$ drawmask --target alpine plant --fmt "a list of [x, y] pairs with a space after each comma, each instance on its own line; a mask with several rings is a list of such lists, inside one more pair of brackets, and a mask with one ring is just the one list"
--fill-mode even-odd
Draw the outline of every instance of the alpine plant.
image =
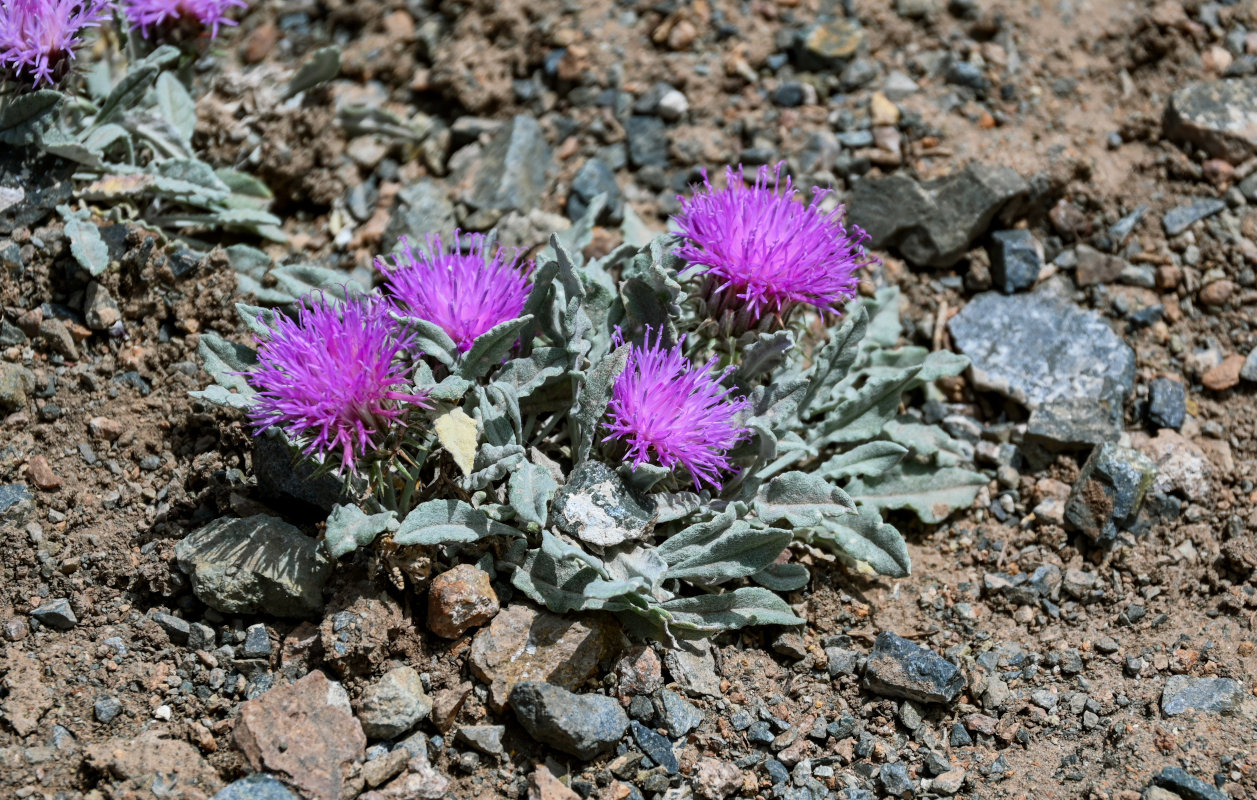
[[208, 32], [210, 38], [216, 38], [221, 26], [234, 26], [239, 24], [227, 14], [233, 9], [244, 9], [248, 4], [242, 0], [122, 0], [122, 8], [132, 30], [138, 30], [145, 38], [152, 38], [164, 31], [189, 31], [193, 33]]
[[85, 30], [99, 26], [109, 15], [113, 6], [111, 0], [0, 0], [0, 68], [6, 71], [19, 83], [34, 88], [55, 84], [69, 71]]
[[[637, 633], [664, 638], [707, 636], [744, 626], [801, 624], [782, 594], [806, 589], [812, 569], [838, 562], [867, 575], [905, 576], [911, 568], [904, 540], [882, 515], [899, 509], [932, 524], [971, 502], [990, 478], [967, 468], [973, 450], [914, 413], [909, 393], [968, 366], [962, 356], [898, 345], [897, 291], [888, 288], [856, 301], [857, 273], [874, 262], [863, 250], [864, 232], [844, 226], [841, 209], [825, 211], [821, 190], [804, 203], [780, 166], [759, 170], [749, 186], [740, 167], [726, 170], [727, 187], [716, 191], [707, 181], [685, 200], [673, 233], [623, 246], [585, 263], [601, 201], [529, 264], [478, 234], [452, 233], [374, 260], [380, 285], [361, 297], [290, 297], [290, 314], [240, 307], [259, 344], [256, 353], [207, 332], [200, 349], [219, 384], [195, 396], [245, 412], [257, 432], [279, 429], [298, 453], [345, 474], [345, 498], [324, 524], [324, 545], [334, 558], [380, 542], [363, 564], [385, 579], [423, 591], [435, 562], [471, 561], [487, 565], [525, 597], [558, 613], [601, 611], [619, 614]], [[319, 270], [291, 265], [278, 268], [316, 276]], [[277, 272], [274, 287], [294, 285]]]

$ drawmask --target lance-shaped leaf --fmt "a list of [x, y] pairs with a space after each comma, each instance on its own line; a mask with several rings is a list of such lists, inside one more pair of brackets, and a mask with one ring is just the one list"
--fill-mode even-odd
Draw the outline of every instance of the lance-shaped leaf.
[[770, 333], [759, 333], [748, 343], [742, 347], [742, 357], [735, 374], [738, 382], [743, 384], [763, 374], [770, 373], [785, 362], [794, 345], [794, 336], [790, 330], [783, 330]]
[[863, 444], [834, 456], [817, 468], [817, 472], [830, 480], [839, 481], [858, 476], [883, 474], [896, 466], [908, 452], [907, 448], [894, 442], [882, 441], [875, 441]]
[[[63, 93], [48, 89], [44, 89], [27, 93], [6, 97], [4, 103], [0, 105], [0, 132], [8, 132], [30, 124], [51, 112], [64, 97]], [[19, 142], [9, 142], [15, 145]]]
[[824, 443], [852, 443], [866, 441], [877, 437], [886, 424], [897, 414], [902, 394], [910, 386], [921, 367], [910, 367], [900, 370], [891, 370], [886, 373], [870, 375], [859, 388], [846, 392], [816, 429]]
[[598, 425], [606, 413], [616, 381], [626, 367], [630, 347], [624, 346], [606, 354], [587, 374], [584, 384], [580, 388], [570, 418], [573, 429], [573, 438], [576, 448], [576, 461], [581, 462], [587, 459], [594, 443]]
[[656, 525], [685, 518], [696, 512], [704, 506], [704, 499], [694, 492], [659, 492], [650, 496], [656, 502]]
[[860, 571], [869, 571], [892, 577], [903, 577], [909, 575], [911, 565], [905, 541], [900, 533], [892, 526], [883, 522], [876, 510], [864, 509], [860, 514], [826, 519], [821, 527], [813, 530], [806, 538], [815, 544], [824, 546], [836, 553], [847, 563]]
[[447, 367], [452, 367], [457, 356], [457, 345], [447, 333], [439, 325], [422, 318], [410, 316], [394, 315], [395, 319], [404, 324], [414, 333], [417, 345], [424, 354], [432, 357]]
[[808, 569], [801, 564], [793, 562], [773, 563], [751, 576], [751, 580], [763, 586], [776, 592], [787, 592], [800, 590], [807, 586], [811, 577]]
[[65, 220], [64, 231], [70, 242], [70, 250], [76, 261], [93, 277], [101, 275], [109, 266], [109, 255], [108, 248], [100, 235], [98, 227], [90, 221], [90, 213], [73, 211], [67, 206], [62, 205], [57, 208]]
[[519, 339], [522, 331], [531, 325], [533, 317], [526, 315], [519, 318], [501, 323], [477, 337], [468, 351], [462, 355], [457, 364], [457, 374], [468, 380], [474, 380], [488, 374], [493, 368], [501, 365], [512, 348]]
[[558, 347], [540, 347], [533, 350], [529, 356], [508, 360], [494, 376], [495, 383], [504, 383], [512, 385], [520, 399], [526, 398], [533, 393], [558, 380], [567, 372], [569, 360], [565, 349]]
[[849, 313], [842, 326], [832, 334], [830, 339], [814, 356], [814, 364], [808, 375], [810, 382], [798, 405], [800, 419], [813, 412], [813, 405], [827, 396], [832, 387], [845, 378], [859, 353], [859, 346], [868, 329], [868, 315], [861, 305]]
[[645, 462], [639, 465], [623, 464], [617, 469], [620, 475], [628, 485], [640, 492], [648, 492], [652, 489], [661, 481], [673, 475], [672, 470], [661, 466]]
[[159, 113], [179, 132], [185, 142], [190, 142], [194, 132], [197, 118], [195, 104], [187, 90], [179, 80], [171, 73], [163, 73], [157, 77], [155, 88]]
[[544, 527], [547, 521], [549, 505], [558, 489], [558, 483], [546, 467], [526, 462], [512, 474], [508, 486], [508, 495], [511, 506], [519, 519]]
[[956, 467], [936, 468], [913, 464], [906, 464], [894, 471], [878, 478], [856, 478], [848, 486], [850, 494], [859, 504], [878, 509], [909, 509], [916, 513], [923, 523], [938, 524], [954, 511], [971, 505], [981, 487], [987, 484], [987, 479], [979, 473]]
[[273, 310], [238, 302], [235, 306], [238, 316], [244, 324], [257, 339], [263, 339], [268, 338], [276, 323], [277, 312]]
[[[891, 420], [886, 424], [884, 432], [892, 441], [901, 445], [917, 459], [928, 459], [937, 466], [944, 467], [956, 466], [963, 462], [971, 461], [975, 450], [971, 443], [953, 438], [937, 425], [927, 425], [905, 418], [901, 420]], [[890, 470], [863, 473], [873, 477]]]
[[517, 444], [496, 445], [491, 443], [482, 444], [477, 452], [474, 472], [463, 480], [464, 486], [470, 490], [477, 491], [499, 481], [525, 461], [525, 452], [523, 447]]
[[826, 518], [839, 517], [856, 513], [856, 505], [845, 492], [814, 473], [793, 471], [782, 474], [770, 481], [753, 503], [758, 517], [768, 523], [784, 520], [796, 529], [821, 526]]
[[396, 515], [391, 511], [368, 515], [355, 505], [336, 505], [327, 519], [325, 530], [325, 546], [332, 558], [338, 558], [360, 547], [368, 546], [383, 532], [397, 527]]
[[789, 531], [753, 527], [743, 520], [739, 521], [707, 547], [672, 565], [664, 575], [664, 579], [683, 579], [699, 585], [709, 586], [752, 575], [772, 564], [793, 539], [793, 534]]
[[737, 515], [733, 508], [730, 508], [710, 519], [694, 524], [675, 534], [658, 546], [658, 553], [671, 566], [698, 555], [738, 522]]
[[675, 599], [662, 604], [661, 608], [670, 614], [672, 626], [697, 632], [716, 632], [760, 625], [802, 625], [804, 621], [796, 616], [785, 601], [770, 590], [760, 587], [743, 587], [734, 591], [722, 594], [709, 594]]
[[402, 522], [394, 536], [395, 543], [405, 546], [414, 545], [434, 546], [447, 544], [472, 542], [491, 536], [520, 536], [520, 531], [492, 520], [484, 513], [457, 499], [428, 500], [415, 507]]
[[336, 46], [330, 46], [319, 49], [310, 55], [290, 81], [283, 95], [285, 100], [319, 84], [335, 78], [340, 73], [340, 48]]
[[135, 108], [161, 71], [179, 58], [181, 51], [170, 45], [162, 45], [142, 60], [133, 65], [113, 89], [101, 105], [93, 123], [96, 128], [102, 125], [123, 111]]
[[197, 350], [204, 363], [204, 368], [219, 385], [229, 390], [243, 393], [252, 397], [254, 391], [242, 375], [237, 373], [247, 372], [256, 362], [256, 351], [246, 346], [230, 342], [213, 332], [207, 332], [201, 335]]
[[900, 293], [898, 287], [892, 286], [879, 289], [874, 298], [861, 300], [860, 306], [865, 309], [869, 317], [868, 331], [861, 345], [862, 349], [869, 350], [880, 347], [887, 348], [895, 346], [902, 332], [902, 328], [899, 318], [899, 305]]

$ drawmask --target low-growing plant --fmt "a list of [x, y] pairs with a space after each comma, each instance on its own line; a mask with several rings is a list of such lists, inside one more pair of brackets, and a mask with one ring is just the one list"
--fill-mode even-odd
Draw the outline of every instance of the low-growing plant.
[[631, 243], [586, 263], [582, 257], [603, 202], [598, 198], [573, 229], [552, 237], [527, 270], [484, 237], [438, 238], [379, 263], [381, 290], [327, 289], [275, 308], [237, 306], [259, 349], [203, 334], [199, 349], [215, 382], [196, 397], [245, 411], [259, 435], [281, 436], [299, 456], [343, 477], [352, 502], [335, 507], [326, 523], [325, 546], [335, 558], [369, 546], [384, 554], [439, 552], [446, 559], [473, 558], [555, 613], [603, 609], [654, 635], [692, 637], [753, 625], [801, 623], [781, 594], [803, 589], [811, 578], [799, 555], [823, 564], [828, 553], [855, 570], [895, 577], [909, 574], [905, 540], [882, 516], [888, 509], [907, 509], [929, 524], [972, 502], [985, 478], [963, 467], [973, 449], [901, 410], [904, 394], [965, 369], [964, 357], [899, 344], [898, 293], [893, 287], [857, 300], [857, 272], [873, 263], [862, 250], [863, 232], [843, 225], [841, 207], [826, 211], [823, 191], [801, 204], [789, 179], [764, 168], [749, 187], [739, 170], [729, 170], [723, 191], [706, 184], [683, 203], [673, 232]]

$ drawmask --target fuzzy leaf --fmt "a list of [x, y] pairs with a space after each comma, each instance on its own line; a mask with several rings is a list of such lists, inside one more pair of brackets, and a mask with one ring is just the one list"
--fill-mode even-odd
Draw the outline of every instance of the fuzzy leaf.
[[535, 348], [529, 356], [508, 360], [495, 375], [494, 382], [512, 385], [521, 400], [560, 378], [567, 372], [568, 357], [564, 348], [554, 347]]
[[648, 492], [652, 489], [661, 481], [673, 475], [672, 470], [661, 466], [648, 463], [643, 463], [639, 465], [626, 464], [621, 465], [617, 471], [626, 482], [639, 492]]
[[814, 356], [814, 364], [808, 375], [810, 381], [807, 390], [799, 402], [799, 418], [805, 418], [813, 411], [812, 407], [816, 400], [827, 396], [831, 388], [845, 378], [859, 353], [860, 342], [865, 338], [869, 323], [867, 313], [863, 306], [859, 306], [848, 314], [842, 326], [832, 334], [830, 339]]
[[237, 303], [235, 306], [238, 316], [258, 341], [269, 338], [271, 331], [275, 328], [277, 312], [272, 309], [268, 309], [243, 303]]
[[527, 462], [511, 475], [509, 483], [509, 500], [519, 519], [544, 527], [547, 521], [549, 504], [557, 491], [558, 485], [548, 468]]
[[107, 246], [101, 237], [98, 227], [90, 221], [89, 215], [73, 211], [66, 206], [59, 206], [58, 210], [65, 220], [64, 231], [70, 242], [70, 251], [78, 263], [93, 277], [103, 274], [109, 265], [109, 254]]
[[431, 546], [472, 542], [491, 536], [519, 536], [520, 532], [508, 526], [493, 521], [486, 515], [463, 501], [455, 499], [427, 501], [415, 507], [402, 522], [394, 537], [395, 544], [406, 546], [416, 545]]
[[[928, 459], [937, 466], [948, 467], [972, 460], [974, 449], [970, 443], [955, 439], [938, 426], [918, 423], [907, 417], [905, 421], [891, 420], [885, 425], [884, 432], [891, 441], [900, 444], [917, 459]], [[864, 473], [874, 477], [888, 470]], [[871, 444], [888, 444], [884, 442]]]
[[473, 380], [485, 376], [494, 368], [502, 364], [525, 328], [529, 327], [533, 320], [531, 316], [525, 316], [499, 324], [474, 339], [470, 349], [462, 355], [456, 366], [457, 374], [466, 379]]
[[753, 528], [743, 520], [739, 522], [709, 545], [670, 567], [664, 575], [664, 579], [683, 579], [701, 585], [711, 586], [733, 579], [747, 577], [772, 564], [793, 539], [792, 532], [782, 530]]
[[869, 317], [868, 331], [861, 348], [870, 349], [877, 347], [889, 348], [896, 345], [903, 329], [899, 320], [899, 308], [900, 292], [896, 286], [879, 289], [872, 300], [863, 300], [860, 305], [867, 310]]
[[846, 493], [816, 474], [794, 471], [782, 474], [768, 483], [754, 503], [757, 514], [761, 520], [770, 523], [784, 520], [796, 528], [817, 527], [827, 518], [856, 514], [856, 505]]
[[358, 548], [370, 545], [380, 533], [397, 527], [396, 515], [391, 511], [368, 515], [355, 505], [335, 505], [326, 522], [324, 545], [332, 558], [336, 559]]
[[629, 347], [620, 347], [604, 356], [588, 373], [584, 384], [580, 389], [569, 418], [574, 428], [572, 437], [576, 448], [576, 460], [579, 464], [588, 458], [596, 436], [598, 426], [606, 412], [611, 398], [615, 382], [626, 367], [629, 351]]
[[759, 587], [743, 587], [734, 591], [722, 594], [710, 594], [675, 599], [662, 604], [661, 608], [671, 615], [673, 626], [711, 633], [761, 625], [802, 625], [804, 621], [796, 616], [785, 601], [770, 590]]
[[221, 182], [235, 195], [240, 195], [254, 199], [268, 201], [273, 198], [273, 194], [263, 182], [250, 174], [228, 167], [220, 167], [214, 171]]
[[93, 123], [97, 127], [109, 121], [119, 113], [135, 108], [161, 71], [179, 58], [181, 51], [170, 45], [162, 45], [130, 68], [102, 103]]
[[823, 526], [812, 531], [804, 538], [833, 551], [847, 563], [860, 571], [870, 572], [891, 577], [904, 577], [910, 574], [911, 565], [905, 541], [900, 533], [892, 526], [883, 522], [876, 510], [864, 509], [860, 514], [826, 519]]
[[804, 565], [793, 562], [770, 564], [762, 570], [750, 576], [753, 581], [776, 592], [784, 592], [797, 591], [806, 587], [810, 581], [811, 576], [809, 571]]
[[817, 468], [817, 472], [831, 480], [840, 481], [852, 477], [867, 475], [875, 476], [894, 468], [908, 452], [906, 448], [894, 442], [874, 441], [856, 447], [834, 456]]
[[[0, 132], [9, 132], [29, 125], [52, 111], [65, 96], [59, 91], [44, 89], [27, 93], [7, 97], [0, 107]], [[8, 142], [15, 145], [20, 142]]]
[[894, 471], [878, 478], [856, 478], [848, 486], [848, 490], [857, 503], [878, 509], [910, 509], [926, 524], [938, 524], [954, 511], [971, 505], [981, 487], [987, 484], [987, 479], [979, 473], [956, 467], [938, 469], [909, 463]]
[[286, 100], [321, 83], [328, 81], [336, 77], [340, 71], [340, 48], [336, 46], [329, 46], [317, 50], [309, 56], [289, 82], [283, 96]]
[[158, 108], [163, 117], [170, 122], [183, 138], [185, 142], [190, 142], [195, 129], [197, 119], [195, 104], [185, 87], [173, 74], [166, 72], [158, 76], [155, 87]]
[[892, 370], [888, 373], [870, 375], [860, 388], [847, 391], [825, 418], [822, 424], [813, 430], [820, 435], [824, 443], [853, 443], [867, 441], [878, 436], [886, 424], [897, 414], [902, 394], [909, 388], [921, 367], [911, 367], [900, 370]]
[[447, 367], [452, 367], [457, 356], [457, 345], [447, 333], [439, 325], [422, 318], [395, 314], [393, 318], [408, 326], [416, 336], [416, 343], [424, 355], [432, 357]]
[[651, 496], [656, 504], [656, 524], [661, 525], [667, 522], [683, 519], [700, 510], [704, 504], [704, 499], [694, 492], [659, 492]]
[[525, 449], [517, 444], [495, 445], [487, 442], [478, 449], [474, 473], [462, 481], [466, 488], [477, 491], [497, 482], [525, 462]]
[[735, 374], [738, 382], [743, 384], [763, 374], [770, 373], [785, 362], [794, 345], [794, 336], [788, 329], [771, 333], [760, 333], [742, 348], [741, 361]]
[[251, 398], [255, 392], [240, 373], [247, 372], [256, 362], [256, 352], [249, 347], [227, 341], [213, 331], [201, 334], [197, 352], [202, 358], [206, 372], [223, 388]]
[[456, 407], [437, 417], [432, 424], [439, 441], [465, 475], [472, 474], [477, 449], [478, 433], [476, 421], [466, 414], [462, 408]]
[[692, 525], [673, 535], [660, 544], [657, 549], [659, 554], [670, 565], [675, 565], [698, 555], [738, 523], [744, 526], [750, 524], [737, 519], [735, 511], [730, 508], [710, 519]]
[[217, 384], [211, 384], [203, 390], [190, 391], [189, 395], [220, 406], [232, 408], [244, 411], [249, 409], [253, 403], [253, 395], [240, 392], [233, 392]]
[[279, 266], [270, 272], [278, 287], [290, 294], [294, 301], [325, 289], [332, 295], [329, 299], [336, 300], [335, 295], [343, 295], [344, 291], [350, 287], [349, 276], [342, 272], [306, 264]]

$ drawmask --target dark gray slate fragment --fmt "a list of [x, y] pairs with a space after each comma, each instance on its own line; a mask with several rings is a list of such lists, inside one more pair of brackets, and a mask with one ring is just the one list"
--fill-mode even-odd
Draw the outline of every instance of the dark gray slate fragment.
[[323, 607], [322, 589], [331, 571], [331, 563], [318, 542], [282, 520], [264, 514], [242, 519], [219, 519], [191, 533], [175, 546], [178, 566], [191, 577], [193, 591], [202, 602], [223, 613], [266, 613], [281, 617], [304, 617], [318, 613]]
[[666, 728], [672, 737], [683, 737], [702, 723], [703, 715], [695, 705], [691, 703], [678, 693], [668, 689], [662, 689], [658, 696], [658, 719], [661, 725]]
[[1166, 378], [1158, 378], [1149, 383], [1149, 399], [1147, 411], [1147, 419], [1155, 428], [1167, 428], [1178, 430], [1184, 424], [1186, 411], [1186, 389], [1182, 383]]
[[398, 243], [399, 237], [405, 236], [412, 246], [422, 246], [427, 235], [434, 233], [446, 234], [456, 227], [455, 208], [444, 185], [430, 179], [426, 179], [406, 186], [398, 192], [396, 203], [383, 237], [383, 246], [391, 251]]
[[1217, 80], [1191, 84], [1171, 94], [1163, 121], [1164, 133], [1168, 138], [1197, 145], [1213, 156], [1239, 163], [1257, 151], [1257, 79], [1244, 78], [1231, 80]]
[[546, 188], [553, 157], [537, 119], [524, 115], [517, 115], [493, 136], [480, 154], [458, 177], [458, 183], [462, 188], [461, 199], [474, 209], [487, 209], [528, 211], [535, 205]]
[[679, 773], [679, 763], [669, 739], [659, 734], [635, 720], [629, 724], [634, 738], [641, 750], [657, 764], [663, 767], [670, 776]]
[[55, 207], [70, 200], [73, 190], [71, 178], [74, 171], [72, 163], [54, 158], [39, 158], [36, 149], [2, 145], [0, 149], [0, 235], [7, 236], [18, 228], [33, 228], [51, 214]]
[[107, 724], [113, 721], [122, 711], [122, 705], [115, 697], [109, 696], [102, 696], [95, 701], [93, 708], [96, 719], [103, 724]]
[[958, 668], [932, 651], [888, 631], [878, 635], [866, 665], [864, 682], [866, 688], [878, 694], [929, 703], [951, 703], [965, 686], [965, 680]]
[[249, 659], [269, 657], [272, 649], [268, 632], [264, 624], [259, 623], [249, 626], [246, 630], [246, 638], [242, 650], [243, 657]]
[[884, 793], [892, 797], [911, 797], [916, 789], [915, 781], [909, 776], [906, 766], [899, 762], [884, 764], [878, 777]]
[[232, 783], [223, 788], [211, 800], [298, 800], [298, 797], [276, 778], [266, 773], [255, 773]]
[[1175, 793], [1185, 800], [1229, 800], [1228, 795], [1207, 782], [1190, 775], [1180, 767], [1166, 767], [1152, 779], [1154, 784]]
[[628, 717], [614, 698], [592, 694], [579, 695], [551, 684], [537, 682], [522, 682], [515, 685], [510, 693], [509, 702], [520, 722], [529, 734], [540, 741], [571, 755], [588, 760], [607, 750], [622, 737], [629, 725]]
[[0, 484], [0, 515], [4, 514], [22, 502], [31, 500], [32, 497], [25, 483]]
[[1095, 399], [1091, 398], [1069, 398], [1043, 404], [1032, 412], [1027, 427], [1027, 437], [1047, 445], [1069, 448], [1088, 447], [1120, 439], [1123, 426], [1123, 405], [1120, 398]]
[[1237, 681], [1227, 678], [1200, 678], [1184, 675], [1172, 675], [1166, 680], [1161, 699], [1161, 709], [1166, 716], [1175, 716], [1191, 710], [1220, 713], [1228, 713], [1234, 710], [1243, 698], [1243, 687]]
[[57, 598], [34, 609], [30, 614], [41, 623], [50, 627], [62, 630], [68, 630], [76, 626], [78, 621], [71, 607], [67, 598]]
[[668, 136], [665, 123], [656, 117], [640, 116], [630, 116], [624, 124], [628, 146], [629, 161], [634, 167], [663, 166], [668, 165]]
[[1095, 449], [1085, 463], [1072, 489], [1065, 508], [1066, 526], [1079, 531], [1096, 543], [1108, 543], [1115, 539], [1119, 530], [1126, 529], [1134, 522], [1145, 495], [1155, 477], [1155, 467], [1150, 459], [1137, 451], [1106, 442]]
[[[1257, 382], [1257, 346], [1247, 355], [1245, 362], [1240, 371], [1240, 377], [1244, 380], [1252, 382]], [[3, 511], [3, 503], [0, 499], [0, 511]]]
[[253, 471], [257, 478], [259, 491], [263, 499], [288, 503], [298, 501], [316, 506], [330, 512], [334, 505], [349, 501], [342, 481], [332, 474], [314, 475], [315, 466], [307, 461], [298, 460], [289, 446], [275, 436], [262, 435], [253, 438]]
[[553, 519], [560, 529], [585, 543], [599, 548], [616, 546], [627, 542], [647, 538], [653, 530], [656, 513], [653, 501], [628, 487], [619, 474], [600, 462], [586, 461], [574, 469], [567, 484], [556, 495], [552, 508]]
[[156, 611], [151, 611], [148, 617], [166, 632], [172, 642], [179, 643], [187, 643], [190, 633], [190, 625], [186, 620], [167, 613]]
[[971, 164], [960, 172], [921, 184], [902, 174], [862, 180], [855, 185], [849, 207], [850, 222], [866, 230], [871, 236], [870, 246], [879, 249], [895, 247], [911, 264], [928, 267], [950, 267], [961, 259], [973, 241], [985, 232], [996, 215], [1028, 191], [1028, 185], [1022, 177], [1008, 167]]
[[1170, 236], [1175, 236], [1185, 231], [1194, 223], [1220, 212], [1226, 208], [1225, 201], [1213, 198], [1201, 198], [1190, 203], [1173, 208], [1165, 214], [1162, 221], [1166, 234]]
[[1040, 292], [1007, 296], [989, 292], [976, 297], [948, 323], [956, 348], [971, 359], [971, 374], [977, 389], [998, 392], [1014, 399], [1033, 411], [1044, 404], [1075, 399], [1122, 401], [1132, 391], [1135, 372], [1135, 353], [1108, 325], [1100, 315], [1053, 296]]
[[1032, 287], [1044, 263], [1044, 255], [1042, 246], [1030, 231], [1021, 229], [994, 232], [991, 237], [992, 243], [989, 249], [992, 281], [995, 287], [1008, 294]]
[[581, 168], [573, 179], [566, 209], [568, 217], [574, 221], [579, 219], [584, 215], [593, 199], [600, 194], [606, 194], [606, 203], [596, 222], [602, 223], [619, 224], [623, 219], [623, 198], [614, 173], [605, 163], [597, 159], [590, 159]]

